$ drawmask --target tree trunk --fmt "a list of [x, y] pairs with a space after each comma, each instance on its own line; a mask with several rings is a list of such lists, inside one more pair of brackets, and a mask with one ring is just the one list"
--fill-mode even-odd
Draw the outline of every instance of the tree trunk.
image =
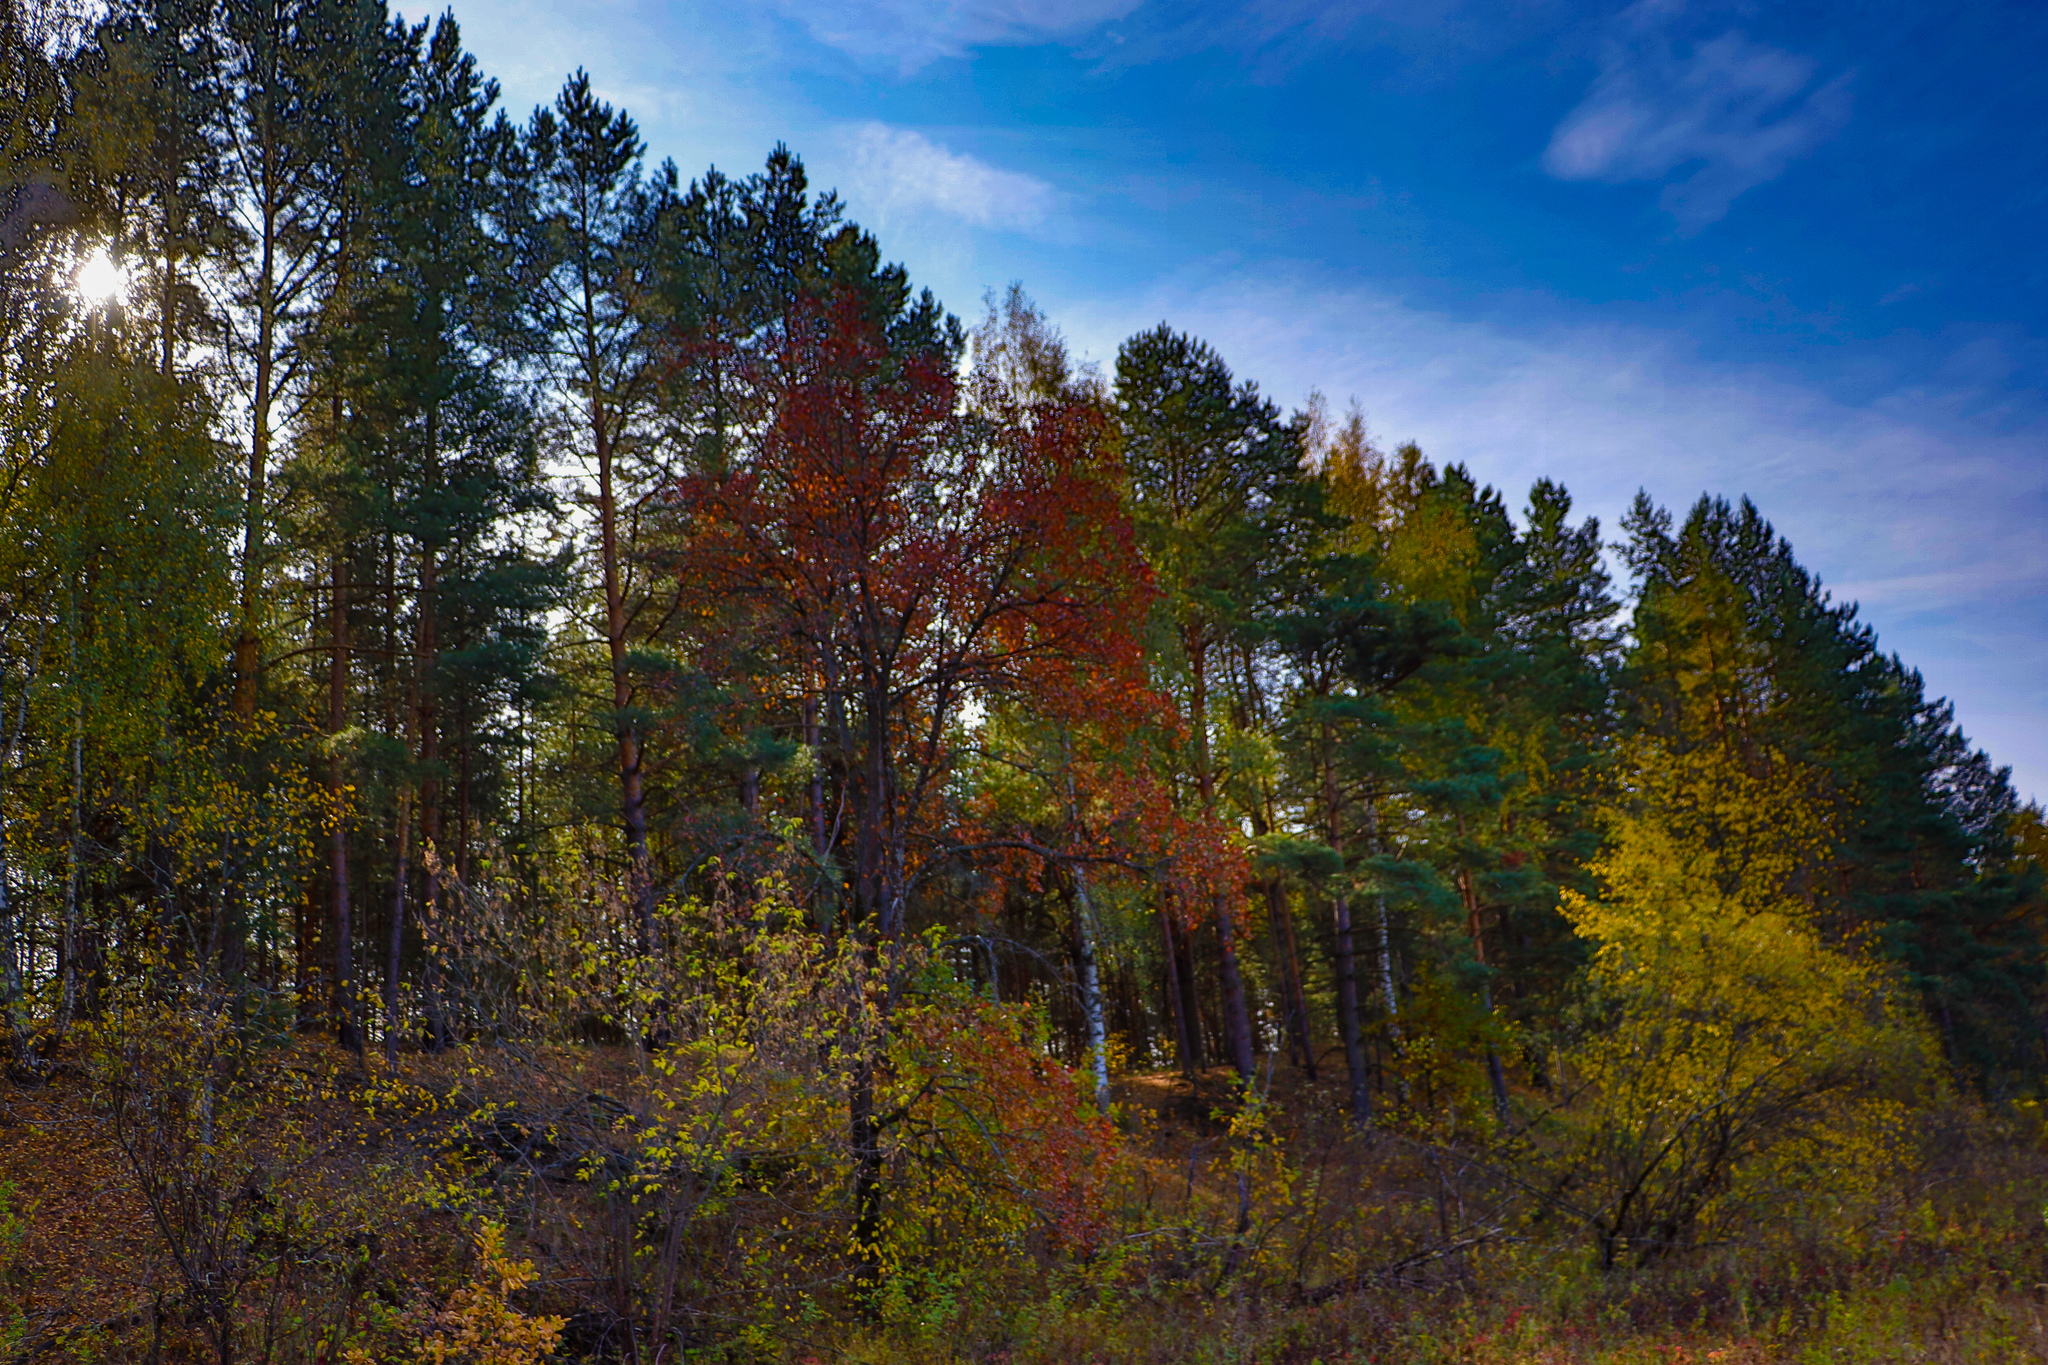
[[1340, 894], [1334, 898], [1333, 908], [1338, 1004], [1341, 1040], [1345, 1056], [1350, 1112], [1355, 1126], [1364, 1127], [1372, 1121], [1372, 1106], [1361, 1030], [1353, 920], [1348, 895]]
[[456, 797], [456, 818], [452, 838], [454, 845], [453, 867], [455, 884], [458, 889], [468, 886], [473, 789], [472, 758], [470, 742], [475, 722], [466, 703], [462, 708], [457, 720]]
[[1309, 1026], [1306, 997], [1295, 933], [1287, 901], [1286, 888], [1278, 877], [1267, 880], [1266, 891], [1282, 972], [1290, 1032], [1301, 1052], [1303, 1072], [1311, 1082], [1318, 1078], [1317, 1060]]
[[653, 944], [653, 889], [645, 807], [640, 737], [629, 715], [634, 697], [628, 658], [626, 607], [620, 556], [613, 442], [593, 384], [590, 416], [598, 470], [598, 512], [602, 582], [605, 596], [605, 627], [620, 778], [622, 821], [627, 845], [639, 952], [651, 952]]
[[[1072, 886], [1078, 974], [1089, 1049], [1094, 1075], [1098, 1111], [1106, 1117], [1110, 1112], [1111, 1097], [1108, 1068], [1106, 1029], [1100, 988], [1093, 913], [1085, 865], [1077, 861], [1068, 865]], [[1071, 736], [1063, 730], [1061, 740], [1067, 802], [1067, 820], [1070, 836], [1079, 838], [1085, 835], [1075, 780]]]
[[[338, 1044], [362, 1055], [364, 1046], [360, 1017], [356, 1006], [353, 954], [353, 922], [346, 818], [338, 818], [329, 840], [335, 992], [334, 1003]], [[330, 747], [328, 781], [331, 797], [340, 809], [346, 806], [345, 770], [338, 740], [346, 724], [346, 687], [348, 663], [348, 590], [345, 551], [337, 549], [332, 559], [329, 620], [329, 707], [328, 726]]]
[[[1336, 986], [1340, 1040], [1345, 1055], [1350, 1113], [1354, 1124], [1363, 1129], [1373, 1118], [1361, 1029], [1353, 924], [1349, 894], [1340, 890], [1333, 899]], [[1334, 737], [1327, 722], [1321, 725], [1323, 801], [1328, 841], [1342, 860], [1344, 845], [1342, 794], [1335, 773]]]
[[882, 1202], [882, 1173], [881, 1134], [874, 1110], [874, 1062], [865, 1052], [854, 1064], [849, 1093], [849, 1134], [855, 1165], [854, 1197], [855, 1215], [852, 1243], [855, 1264], [855, 1294], [863, 1312], [872, 1313], [885, 1277], [880, 1245]]
[[253, 718], [260, 661], [258, 626], [262, 592], [262, 550], [278, 304], [275, 279], [280, 207], [275, 201], [274, 145], [267, 140], [263, 146], [261, 254], [256, 296], [257, 326], [254, 391], [251, 395], [250, 420], [251, 441], [244, 497], [244, 518], [239, 591], [239, 627], [234, 649], [234, 713], [244, 721]]
[[[1374, 899], [1377, 918], [1378, 942], [1378, 963], [1383, 1006], [1387, 1015], [1389, 1037], [1398, 1053], [1403, 1041], [1399, 1018], [1391, 942], [1390, 917], [1384, 894], [1376, 892]], [[1384, 851], [1376, 803], [1369, 800], [1367, 804], [1368, 831], [1372, 849], [1376, 856]], [[1404, 1078], [1401, 1082], [1401, 1093], [1406, 1096], [1406, 1083]]]
[[[10, 776], [25, 728], [30, 695], [40, 670], [48, 620], [39, 624], [36, 646], [25, 674], [13, 724], [0, 744], [0, 956], [5, 956], [0, 965], [0, 989], [4, 991], [3, 1008], [17, 1058], [26, 1063], [29, 1059], [23, 1055], [27, 1042], [27, 1028], [22, 1006], [24, 998], [23, 955], [14, 904], [9, 889], [7, 828], [5, 814], [5, 779]], [[0, 707], [0, 724], [5, 724], [4, 707]]]
[[1249, 1019], [1248, 1005], [1235, 946], [1237, 931], [1229, 896], [1218, 893], [1214, 901], [1219, 952], [1219, 975], [1225, 1015], [1226, 1042], [1231, 1051], [1233, 1064], [1241, 1079], [1249, 1081], [1256, 1071], [1256, 1059]]
[[876, 688], [863, 698], [865, 739], [859, 800], [855, 811], [856, 833], [855, 843], [856, 905], [859, 915], [883, 944], [895, 944], [904, 929], [898, 833], [903, 822], [897, 812], [888, 718], [891, 699], [885, 689]]
[[826, 851], [824, 797], [823, 758], [820, 740], [818, 705], [815, 700], [807, 700], [803, 706], [803, 720], [806, 745], [812, 758], [812, 771], [807, 787], [808, 816], [814, 856], [822, 864]]
[[1163, 937], [1166, 994], [1173, 1021], [1180, 1069], [1192, 1080], [1203, 1062], [1198, 1026], [1192, 1016], [1192, 995], [1183, 985], [1183, 962], [1173, 929], [1173, 913], [1170, 895], [1162, 894], [1158, 913]]
[[[1476, 961], [1483, 970], [1487, 967], [1481, 924], [1481, 914], [1474, 881], [1469, 868], [1460, 868], [1457, 879], [1468, 917], [1468, 932]], [[1497, 1116], [1504, 1126], [1510, 1121], [1511, 1113], [1503, 1066], [1497, 1051], [1489, 1042], [1484, 1052]], [[1481, 1000], [1483, 1013], [1490, 1018], [1493, 1012], [1489, 982], [1481, 980]]]
[[71, 746], [72, 789], [70, 795], [63, 916], [59, 949], [61, 980], [61, 1010], [57, 1031], [61, 1036], [73, 1021], [78, 997], [77, 945], [82, 872], [82, 734], [82, 713], [78, 719]]
[[174, 177], [168, 177], [161, 191], [165, 215], [164, 232], [165, 236], [159, 320], [160, 354], [160, 375], [167, 380], [174, 379], [176, 346], [176, 302], [177, 272], [172, 244], [180, 237], [179, 227], [182, 215], [177, 212], [177, 191]]
[[[1235, 946], [1236, 928], [1227, 893], [1216, 892], [1212, 904], [1220, 952], [1219, 972], [1224, 1006], [1226, 1041], [1241, 1079], [1249, 1081], [1256, 1067], [1249, 1017]], [[1191, 666], [1193, 723], [1197, 747], [1197, 778], [1204, 814], [1212, 820], [1217, 816], [1214, 781], [1207, 727], [1206, 663], [1208, 647], [1206, 637], [1198, 630], [1188, 638], [1187, 651]]]
[[1074, 892], [1072, 905], [1076, 936], [1077, 967], [1098, 1111], [1105, 1116], [1110, 1113], [1111, 1095], [1108, 1066], [1106, 1029], [1099, 979], [1092, 906], [1088, 892], [1085, 869], [1076, 862], [1069, 867]]
[[[427, 945], [423, 968], [430, 1051], [440, 1052], [448, 1041], [441, 1001], [438, 955], [434, 950], [440, 897], [439, 858], [443, 856], [439, 781], [435, 770], [439, 762], [440, 712], [436, 674], [438, 659], [438, 550], [431, 542], [423, 542], [420, 549], [415, 662], [415, 721], [420, 769], [420, 832], [424, 878], [419, 912]], [[426, 427], [426, 487], [438, 489], [438, 450], [437, 409], [428, 408]]]
[[[386, 1023], [385, 1038], [387, 1061], [395, 1067], [398, 1037], [401, 1026], [399, 1007], [404, 926], [411, 865], [412, 807], [415, 780], [409, 774], [399, 792], [391, 909], [387, 925]], [[409, 676], [405, 723], [406, 737], [405, 753], [410, 759], [421, 740], [417, 730], [423, 709], [421, 672], [416, 641], [415, 657]], [[395, 613], [395, 582], [391, 588]]]
[[4, 792], [0, 792], [0, 993], [5, 995], [0, 1004], [16, 1059], [26, 1061], [21, 1055], [27, 1033], [21, 1007], [24, 993], [21, 966], [21, 954], [13, 903], [8, 889], [7, 832], [5, 817]]
[[395, 1067], [400, 1026], [399, 1011], [399, 993], [406, 897], [409, 874], [409, 843], [411, 831], [411, 797], [408, 791], [401, 791], [397, 816], [396, 853], [390, 915], [387, 927], [387, 955], [385, 989], [385, 1025], [384, 1038], [387, 1063]]

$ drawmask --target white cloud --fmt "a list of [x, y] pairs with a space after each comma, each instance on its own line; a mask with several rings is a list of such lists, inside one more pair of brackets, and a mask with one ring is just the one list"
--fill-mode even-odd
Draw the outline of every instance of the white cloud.
[[887, 226], [933, 213], [978, 227], [1015, 231], [1033, 228], [1044, 222], [1056, 204], [1056, 193], [1049, 183], [1027, 174], [1001, 169], [969, 155], [954, 152], [916, 132], [869, 121], [853, 129], [845, 191], [856, 217], [871, 224]]
[[1140, 0], [770, 0], [775, 9], [802, 26], [813, 38], [859, 59], [895, 62], [906, 75], [941, 58], [958, 56], [974, 46], [1023, 45], [1072, 39], [1134, 10]]
[[1437, 462], [1461, 461], [1516, 502], [1536, 477], [1559, 478], [1610, 537], [1638, 487], [1681, 514], [1702, 492], [1753, 499], [1839, 599], [1859, 601], [1885, 646], [1925, 671], [1931, 688], [1954, 699], [1967, 732], [1999, 762], [2013, 764], [2019, 790], [2048, 797], [2048, 681], [2048, 478], [2048, 405], [2009, 397], [1992, 341], [1961, 352], [1936, 385], [1903, 386], [1854, 403], [1831, 397], [1776, 369], [1703, 361], [1679, 333], [1594, 325], [1539, 329], [1425, 312], [1370, 288], [1339, 289], [1262, 268], [1263, 282], [1192, 274], [1121, 301], [1045, 299], [1077, 350], [1112, 367], [1118, 340], [1163, 318], [1220, 346], [1238, 375], [1259, 380], [1280, 401], [1299, 404], [1315, 386], [1340, 405], [1356, 394], [1384, 442], [1415, 440]]
[[1812, 61], [1731, 32], [1684, 48], [1661, 29], [1662, 11], [1644, 4], [1623, 15], [1624, 39], [1611, 45], [1601, 73], [1578, 106], [1557, 126], [1542, 160], [1545, 170], [1561, 180], [1658, 181], [1690, 168], [1690, 174], [1665, 185], [1661, 205], [1689, 232], [1721, 218], [1738, 195], [1781, 174], [1792, 162], [1838, 130], [1849, 118], [1849, 77], [1843, 73], [1815, 87]]

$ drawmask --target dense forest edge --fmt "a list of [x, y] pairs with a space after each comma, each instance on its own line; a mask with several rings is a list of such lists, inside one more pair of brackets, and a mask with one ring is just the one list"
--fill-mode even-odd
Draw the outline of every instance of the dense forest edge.
[[650, 165], [634, 122], [575, 73], [552, 104], [515, 119], [446, 18], [408, 25], [375, 0], [0, 0], [0, 1361], [510, 1365], [774, 1361], [1825, 1361], [2048, 1360], [2048, 824], [1748, 500], [1637, 501], [1618, 528], [1578, 514], [1561, 481], [1503, 493], [1319, 398], [1286, 413], [1207, 341], [1162, 325], [1127, 339], [1108, 373], [1078, 362], [1021, 286], [988, 295], [969, 326], [920, 288], [782, 146], [745, 175]]

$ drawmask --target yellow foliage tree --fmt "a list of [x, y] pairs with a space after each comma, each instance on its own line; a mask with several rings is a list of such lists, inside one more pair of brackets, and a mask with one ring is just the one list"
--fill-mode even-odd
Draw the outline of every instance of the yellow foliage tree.
[[1782, 1226], [1798, 1209], [1819, 1216], [1875, 1188], [1904, 1137], [1911, 1104], [1935, 1079], [1935, 1051], [1915, 1004], [1889, 975], [1851, 945], [1824, 942], [1810, 916], [1817, 880], [1827, 873], [1830, 839], [1802, 769], [1774, 753], [1742, 760], [1729, 748], [1706, 746], [1681, 756], [1646, 747], [1636, 754], [1627, 802], [1610, 814], [1610, 851], [1593, 865], [1600, 895], [1565, 894], [1563, 912], [1590, 946], [1591, 1028], [1565, 1060], [1571, 1102], [1552, 1136], [1549, 1205], [1581, 1220], [1596, 1236], [1602, 1265], [1649, 1260], [1708, 1236], [1729, 1235], [1765, 1216]]
[[2025, 871], [2028, 867], [2048, 874], [2048, 818], [2040, 804], [2031, 802], [2009, 817], [2009, 831], [2013, 846], [2013, 862], [2016, 869]]

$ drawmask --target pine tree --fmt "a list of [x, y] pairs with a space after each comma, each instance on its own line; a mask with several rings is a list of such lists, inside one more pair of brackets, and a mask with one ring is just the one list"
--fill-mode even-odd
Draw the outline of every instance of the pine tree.
[[[394, 1049], [409, 906], [422, 934], [436, 933], [444, 883], [433, 865], [463, 872], [480, 740], [534, 673], [540, 645], [538, 615], [551, 596], [550, 576], [509, 535], [511, 520], [539, 506], [534, 421], [505, 383], [505, 358], [517, 344], [507, 244], [499, 235], [515, 201], [507, 186], [516, 136], [503, 116], [492, 116], [496, 87], [479, 76], [452, 20], [442, 20], [411, 63], [404, 94], [404, 154], [376, 189], [374, 262], [351, 324], [363, 414], [358, 426], [383, 504], [376, 513], [388, 542], [411, 551], [411, 598], [385, 606], [402, 632], [402, 757], [391, 777], [396, 800], [385, 946], [386, 1046]], [[437, 1047], [449, 1036], [448, 1005], [427, 955], [429, 1036]]]
[[1996, 875], [2017, 803], [2006, 774], [1963, 738], [1947, 702], [1928, 698], [1919, 674], [1883, 652], [1852, 604], [1835, 603], [1752, 504], [1703, 498], [1676, 529], [1670, 515], [1640, 496], [1627, 521], [1629, 563], [1641, 579], [1626, 693], [1636, 724], [1679, 753], [1716, 749], [1763, 779], [1778, 754], [1821, 777], [1833, 832], [1834, 876], [1814, 891], [1823, 929], [1840, 942], [1868, 936], [1905, 969], [1926, 1000], [1955, 1066], [1997, 1086], [2036, 1050], [2042, 981], [2024, 889]]
[[346, 195], [349, 116], [357, 104], [350, 87], [380, 66], [374, 55], [386, 26], [382, 6], [352, 0], [224, 0], [209, 30], [218, 45], [217, 78], [207, 85], [217, 101], [209, 119], [221, 141], [220, 211], [232, 246], [225, 262], [230, 300], [221, 321], [238, 402], [248, 421], [237, 627], [233, 647], [236, 715], [253, 716], [263, 668], [262, 644], [272, 563], [270, 490], [283, 402], [297, 397], [314, 353], [302, 343], [334, 281]]
[[651, 604], [641, 576], [643, 528], [659, 469], [651, 424], [658, 372], [648, 337], [658, 320], [651, 241], [664, 202], [659, 187], [642, 182], [642, 144], [632, 120], [595, 97], [585, 72], [571, 76], [551, 108], [537, 109], [525, 131], [523, 180], [532, 202], [521, 206], [526, 239], [521, 263], [530, 325], [552, 387], [558, 430], [575, 433], [570, 449], [588, 471], [591, 532], [595, 540], [595, 631], [605, 650], [604, 725], [615, 737], [619, 803], [642, 952], [652, 944], [655, 891], [649, 845], [645, 754], [647, 718], [631, 656], [648, 631], [642, 620]]
[[[1118, 358], [1114, 397], [1121, 432], [1131, 515], [1163, 593], [1161, 610], [1177, 647], [1173, 667], [1192, 731], [1191, 773], [1199, 810], [1211, 822], [1223, 817], [1214, 742], [1218, 719], [1211, 709], [1226, 650], [1252, 616], [1261, 591], [1262, 567], [1285, 541], [1301, 500], [1301, 436], [1251, 384], [1236, 382], [1220, 357], [1205, 344], [1163, 326], [1125, 341]], [[1217, 933], [1228, 1046], [1239, 1075], [1248, 1079], [1255, 1067], [1250, 1018], [1239, 958], [1238, 887], [1216, 887], [1208, 901]]]

